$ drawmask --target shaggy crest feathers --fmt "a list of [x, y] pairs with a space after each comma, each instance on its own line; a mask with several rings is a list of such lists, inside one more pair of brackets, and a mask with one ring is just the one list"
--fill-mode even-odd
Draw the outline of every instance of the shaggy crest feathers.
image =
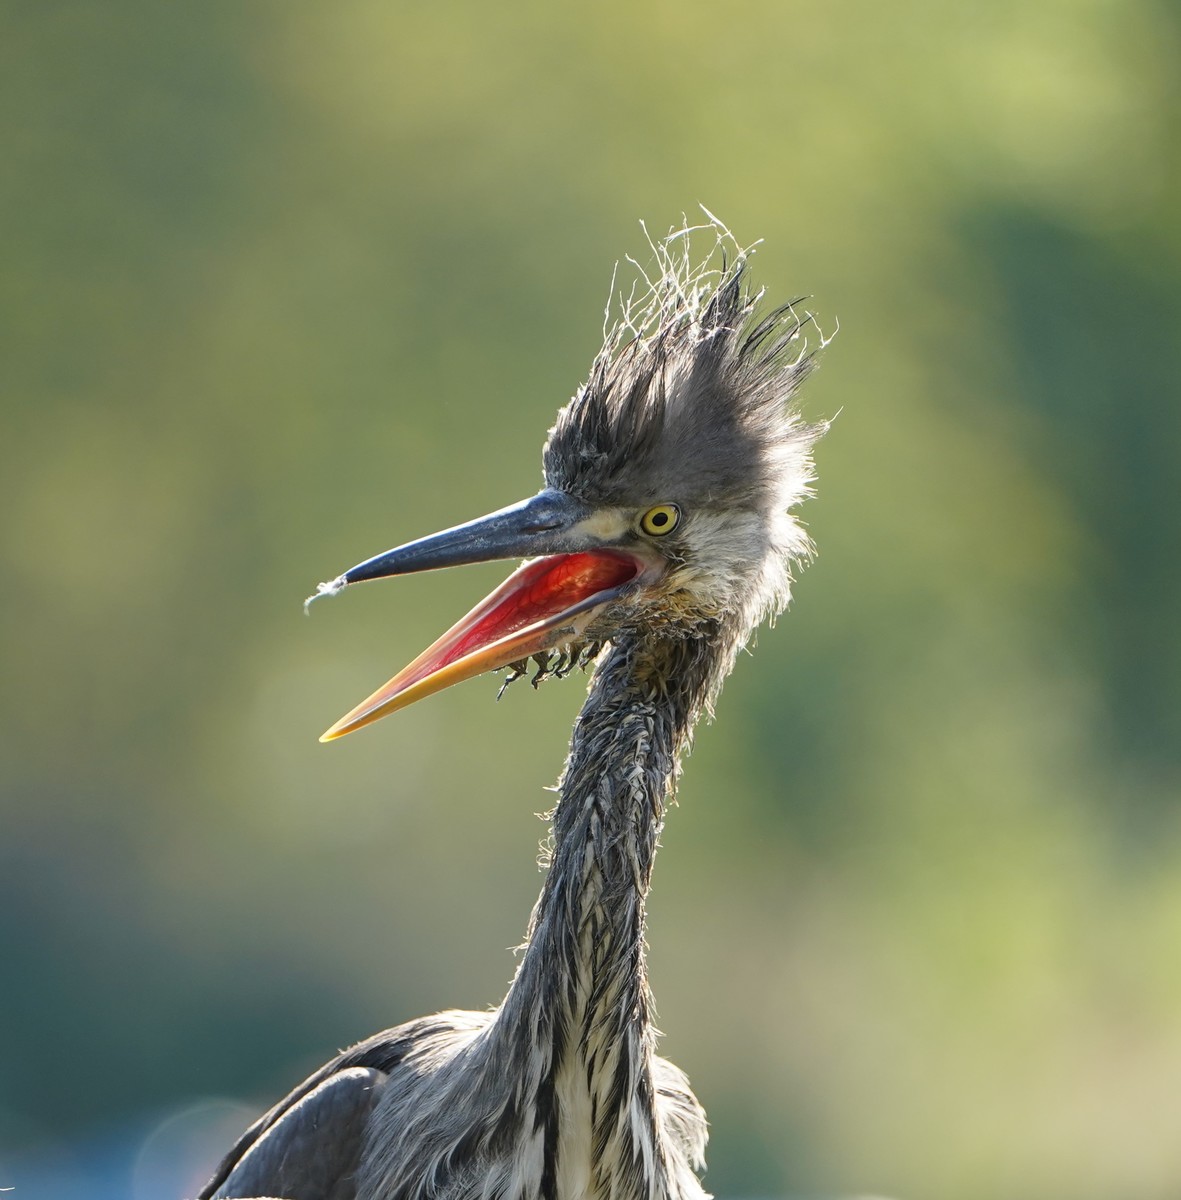
[[[790, 303], [760, 317], [756, 311], [763, 292], [750, 293], [746, 277], [751, 248], [744, 250], [720, 222], [707, 213], [708, 224], [675, 228], [660, 242], [649, 240], [656, 266], [650, 274], [632, 260], [641, 277], [628, 296], [618, 296], [619, 312], [612, 324], [609, 302], [604, 341], [586, 382], [558, 415], [543, 453], [546, 483], [590, 502], [626, 505], [673, 502], [717, 509], [785, 509], [809, 495], [812, 473], [808, 450], [827, 425], [806, 425], [789, 401], [811, 368], [813, 355], [801, 333], [813, 318]], [[714, 242], [703, 259], [694, 260], [693, 242], [712, 235]], [[793, 553], [807, 553], [803, 543]]]

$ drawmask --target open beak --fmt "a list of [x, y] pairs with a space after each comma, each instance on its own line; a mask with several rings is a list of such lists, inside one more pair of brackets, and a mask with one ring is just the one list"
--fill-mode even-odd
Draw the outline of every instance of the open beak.
[[466, 524], [401, 546], [364, 562], [319, 588], [315, 596], [334, 594], [352, 583], [443, 567], [508, 558], [531, 558], [410, 664], [326, 731], [319, 740], [331, 741], [455, 683], [556, 648], [580, 637], [595, 616], [652, 568], [640, 557], [606, 543], [601, 525], [590, 531], [592, 508], [562, 493], [548, 488], [531, 499]]

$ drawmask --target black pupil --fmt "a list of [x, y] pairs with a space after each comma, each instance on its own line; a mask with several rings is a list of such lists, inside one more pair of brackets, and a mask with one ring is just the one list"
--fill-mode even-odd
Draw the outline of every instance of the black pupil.
[[661, 512], [653, 515], [652, 520], [652, 524], [658, 527], [662, 527], [668, 523], [669, 517], [667, 513]]

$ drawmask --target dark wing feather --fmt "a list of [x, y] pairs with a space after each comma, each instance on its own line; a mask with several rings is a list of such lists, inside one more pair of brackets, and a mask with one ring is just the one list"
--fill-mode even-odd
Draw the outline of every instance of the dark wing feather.
[[353, 1067], [333, 1073], [293, 1103], [261, 1131], [248, 1131], [249, 1145], [232, 1164], [224, 1164], [213, 1197], [282, 1197], [286, 1200], [356, 1200], [355, 1177], [365, 1144], [371, 1110], [387, 1075], [373, 1068]]
[[281, 1196], [286, 1200], [355, 1200], [354, 1176], [365, 1148], [373, 1105], [391, 1074], [405, 1067], [407, 1057], [461, 1034], [467, 1035], [486, 1025], [490, 1014], [444, 1013], [383, 1031], [352, 1046], [323, 1066], [249, 1127], [224, 1158], [196, 1200]]

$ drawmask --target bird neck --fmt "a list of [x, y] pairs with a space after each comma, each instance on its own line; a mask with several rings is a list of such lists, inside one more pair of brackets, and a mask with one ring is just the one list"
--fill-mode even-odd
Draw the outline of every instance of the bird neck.
[[718, 639], [714, 628], [697, 637], [623, 641], [612, 646], [595, 672], [587, 699], [576, 722], [553, 816], [553, 846], [549, 872], [533, 918], [522, 973], [531, 958], [541, 960], [549, 977], [562, 979], [572, 1003], [568, 1016], [599, 1021], [615, 1000], [622, 1014], [647, 1016], [643, 945], [645, 901], [666, 802], [694, 724], [718, 684]]
[[[569, 1137], [571, 1128], [581, 1126], [598, 1149], [592, 1161], [649, 1161], [657, 1142], [651, 1064], [655, 1040], [644, 952], [645, 902], [665, 806], [694, 725], [734, 660], [735, 641], [715, 622], [687, 638], [617, 640], [599, 664], [574, 730], [553, 819], [553, 847], [549, 871], [531, 921], [527, 949], [493, 1027], [529, 1061], [518, 1064], [537, 1121], [544, 1123], [546, 1146]], [[627, 1154], [605, 1154], [609, 1139], [628, 1138]], [[602, 1194], [626, 1194], [611, 1185]], [[622, 1103], [629, 1115], [620, 1121]]]

